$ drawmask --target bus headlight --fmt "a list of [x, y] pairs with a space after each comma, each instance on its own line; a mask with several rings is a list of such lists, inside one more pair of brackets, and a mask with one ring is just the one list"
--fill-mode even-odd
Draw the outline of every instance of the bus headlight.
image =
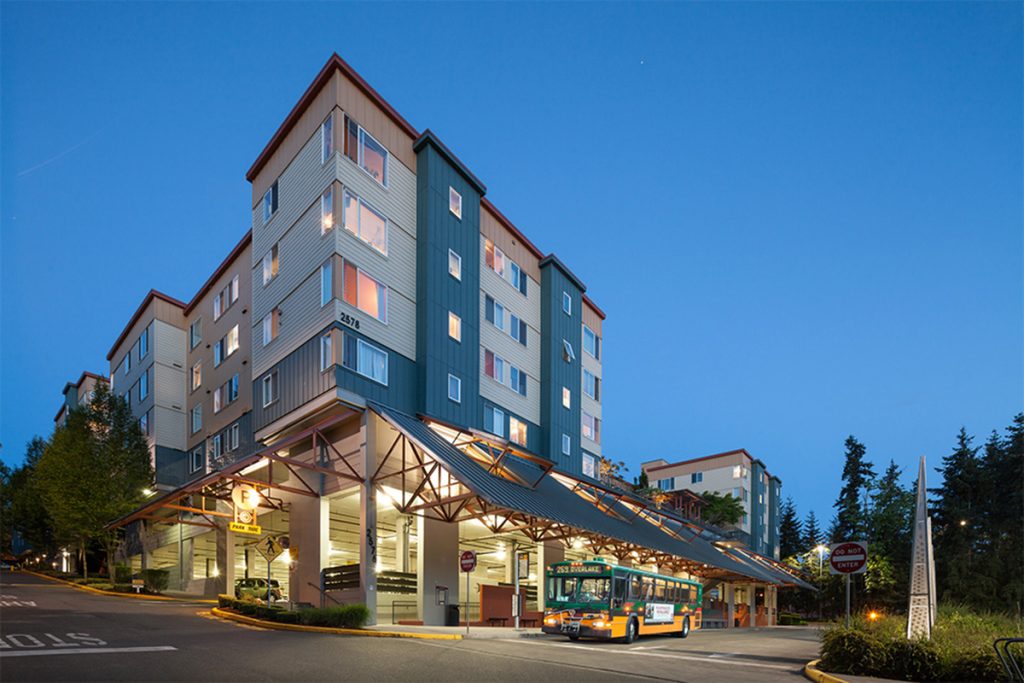
[[601, 620], [597, 620], [592, 623], [592, 628], [600, 630], [605, 629], [607, 625], [605, 621]]
[[549, 626], [552, 626], [557, 625], [558, 621], [557, 618], [553, 617], [547, 617], [545, 620], [545, 624]]

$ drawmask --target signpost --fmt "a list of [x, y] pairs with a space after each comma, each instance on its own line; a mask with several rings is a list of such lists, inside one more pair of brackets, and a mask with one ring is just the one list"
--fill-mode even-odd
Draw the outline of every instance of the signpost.
[[475, 551], [467, 550], [460, 553], [460, 568], [466, 575], [466, 591], [465, 608], [466, 630], [468, 637], [469, 631], [469, 604], [470, 582], [470, 574], [475, 568], [477, 564], [477, 557]]
[[266, 559], [268, 564], [267, 587], [267, 604], [269, 605], [272, 597], [271, 590], [271, 563], [285, 551], [285, 546], [281, 543], [279, 538], [267, 535], [258, 542], [255, 546], [258, 553]]
[[846, 627], [850, 628], [850, 574], [865, 573], [867, 566], [867, 543], [854, 541], [834, 544], [831, 549], [829, 564], [831, 575], [845, 575], [846, 603]]
[[[516, 551], [515, 554], [516, 559], [513, 604], [514, 627], [518, 631], [520, 627], [522, 600], [521, 593], [521, 580], [529, 576], [529, 553]], [[513, 549], [515, 552], [515, 545], [513, 542]]]

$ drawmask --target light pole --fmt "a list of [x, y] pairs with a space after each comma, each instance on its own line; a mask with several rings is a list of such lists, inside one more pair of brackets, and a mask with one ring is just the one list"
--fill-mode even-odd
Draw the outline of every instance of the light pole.
[[[822, 573], [823, 567], [823, 556], [827, 548], [823, 544], [819, 544], [813, 549], [818, 553], [819, 559], [819, 585], [821, 582]], [[822, 596], [822, 592], [819, 587], [819, 621], [822, 621], [822, 616], [823, 608], [822, 604], [823, 600]]]

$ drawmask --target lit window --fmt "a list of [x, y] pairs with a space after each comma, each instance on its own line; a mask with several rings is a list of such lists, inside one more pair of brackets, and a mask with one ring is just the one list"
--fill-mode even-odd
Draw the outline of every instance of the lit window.
[[355, 368], [357, 372], [384, 385], [388, 384], [388, 353], [360, 339], [357, 342], [357, 359]]
[[562, 311], [568, 315], [571, 315], [572, 309], [572, 297], [568, 293], [563, 291], [562, 304]]
[[461, 341], [461, 318], [452, 312], [449, 311], [448, 316], [448, 336], [456, 341]]
[[216, 388], [213, 393], [213, 411], [215, 414], [220, 412], [222, 408], [223, 402], [223, 386]]
[[148, 354], [149, 348], [149, 329], [147, 326], [140, 335], [138, 343], [138, 354], [140, 360]]
[[733, 467], [732, 474], [732, 478], [741, 478], [745, 476], [745, 468], [739, 465]]
[[202, 427], [202, 409], [201, 404], [197, 404], [192, 408], [191, 415], [191, 433], [197, 433]]
[[328, 188], [321, 196], [321, 235], [325, 234], [331, 230], [334, 226], [333, 209], [333, 186]]
[[142, 374], [139, 379], [139, 398], [140, 402], [146, 399], [149, 393], [148, 380], [148, 370]]
[[586, 352], [596, 359], [599, 359], [600, 343], [600, 339], [592, 329], [585, 325], [583, 327], [583, 347]]
[[346, 117], [345, 154], [354, 161], [365, 171], [382, 185], [386, 187], [388, 183], [388, 153], [386, 148], [382, 145], [352, 119]]
[[593, 478], [597, 478], [597, 458], [584, 452], [582, 462], [582, 470], [584, 475]]
[[239, 347], [239, 330], [237, 324], [231, 328], [231, 329], [226, 337], [227, 341], [227, 351], [226, 355], [229, 356], [235, 352]]
[[457, 280], [461, 281], [461, 256], [449, 248], [448, 255], [448, 273]]
[[562, 444], [561, 446], [562, 454], [567, 455], [571, 455], [571, 440], [569, 435], [562, 433]]
[[563, 339], [563, 359], [567, 362], [572, 363], [575, 359], [575, 354], [572, 346], [570, 342]]
[[582, 413], [582, 435], [595, 443], [600, 443], [600, 419], [584, 411]]
[[278, 181], [275, 181], [265, 193], [263, 199], [263, 220], [266, 224], [276, 212], [278, 207]]
[[489, 239], [485, 239], [485, 262], [487, 266], [517, 289], [523, 294], [527, 295], [527, 276], [515, 262], [510, 259]]
[[194, 348], [202, 341], [202, 322], [200, 318], [190, 324], [190, 348]]
[[462, 197], [453, 187], [449, 187], [449, 208], [451, 213], [461, 220], [462, 217]]
[[280, 313], [279, 309], [275, 309], [262, 318], [262, 338], [263, 346], [267, 346], [278, 336], [279, 330], [279, 321]]
[[278, 389], [277, 370], [264, 376], [262, 380], [262, 403], [263, 407], [267, 407], [277, 400]]
[[703, 480], [703, 472], [695, 472], [691, 474], [691, 483], [701, 483]]
[[333, 298], [333, 261], [328, 259], [320, 268], [321, 307], [327, 305]]
[[600, 391], [600, 378], [597, 377], [592, 373], [584, 369], [583, 374], [583, 390], [585, 394], [596, 401], [599, 401]]
[[461, 379], [452, 374], [448, 374], [448, 398], [457, 403], [461, 403]]
[[345, 229], [373, 247], [383, 255], [388, 255], [388, 222], [384, 215], [376, 210], [360, 198], [346, 190], [343, 194], [343, 220]]
[[[263, 257], [262, 264], [262, 275], [263, 285], [265, 286], [278, 275], [278, 246], [275, 244], [267, 254]], [[219, 313], [215, 312], [215, 318], [219, 317]]]
[[326, 163], [333, 154], [333, 111], [324, 121], [321, 126], [322, 163]]
[[356, 307], [383, 322], [387, 324], [387, 287], [360, 269], [347, 259], [344, 263], [343, 290], [343, 297], [346, 303]]
[[485, 406], [484, 413], [485, 420], [484, 421], [485, 430], [500, 437], [504, 437], [505, 433], [505, 415], [503, 411], [493, 406]]
[[[484, 349], [484, 369], [485, 375], [510, 388], [523, 396], [527, 396], [527, 374], [519, 368], [512, 365], [501, 357], [489, 350]], [[508, 368], [508, 376], [506, 379], [506, 368]]]
[[527, 423], [518, 419], [513, 416], [510, 416], [509, 421], [509, 438], [512, 442], [525, 447], [527, 444]]
[[568, 387], [563, 387], [562, 392], [562, 404], [566, 409], [571, 409], [571, 391]]
[[320, 337], [320, 366], [321, 372], [332, 366], [334, 362], [332, 344], [332, 337], [330, 331]]

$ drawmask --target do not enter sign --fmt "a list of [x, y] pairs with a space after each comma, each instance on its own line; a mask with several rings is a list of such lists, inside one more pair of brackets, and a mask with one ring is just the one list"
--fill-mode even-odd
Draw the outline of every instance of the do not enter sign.
[[472, 572], [475, 568], [477, 564], [477, 559], [475, 551], [465, 550], [460, 555], [460, 567], [463, 572]]
[[859, 542], [846, 542], [833, 545], [831, 551], [829, 562], [831, 574], [853, 574], [865, 572], [867, 563], [867, 547], [865, 543]]

